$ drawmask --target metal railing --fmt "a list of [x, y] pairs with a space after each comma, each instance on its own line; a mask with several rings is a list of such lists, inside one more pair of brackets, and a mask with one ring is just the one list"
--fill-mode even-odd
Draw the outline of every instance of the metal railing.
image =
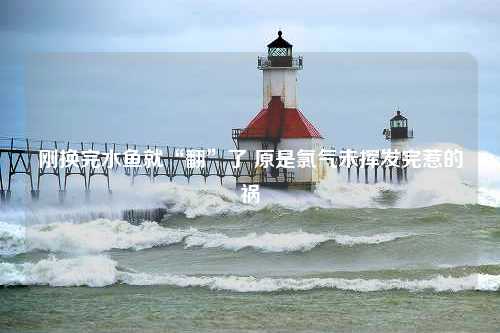
[[302, 56], [297, 57], [293, 57], [289, 56], [279, 57], [259, 56], [257, 64], [258, 69], [277, 68], [284, 68], [303, 69], [303, 60]]
[[266, 133], [265, 130], [260, 130], [248, 128], [246, 129], [238, 128], [240, 129], [232, 129], [232, 138], [233, 140], [237, 140], [241, 138], [262, 138], [266, 137]]
[[[383, 130], [383, 135], [384, 135], [386, 140], [388, 140], [392, 139], [391, 130], [390, 128], [387, 128]], [[407, 138], [411, 139], [414, 138], [414, 130], [409, 128]]]
[[280, 169], [275, 169], [275, 170], [277, 174], [275, 175], [269, 174], [265, 171], [262, 175], [262, 181], [264, 184], [267, 183], [280, 183], [284, 184], [289, 183], [293, 183], [295, 179], [295, 177], [294, 172], [288, 170], [283, 168], [278, 168]]
[[111, 150], [115, 153], [121, 154], [130, 149], [137, 150], [141, 153], [148, 149], [154, 150], [157, 149], [163, 152], [170, 151], [183, 151], [191, 149], [210, 150], [215, 150], [218, 157], [229, 159], [234, 159], [234, 154], [227, 149], [215, 147], [191, 146], [185, 146], [158, 144], [147, 144], [125, 143], [120, 143], [112, 141], [108, 142], [88, 141], [70, 141], [28, 138], [14, 137], [6, 137], [0, 136], [0, 151], [4, 152], [13, 151], [21, 151], [37, 153], [41, 150], [67, 150], [71, 149], [80, 153], [85, 150], [94, 150], [104, 154]]

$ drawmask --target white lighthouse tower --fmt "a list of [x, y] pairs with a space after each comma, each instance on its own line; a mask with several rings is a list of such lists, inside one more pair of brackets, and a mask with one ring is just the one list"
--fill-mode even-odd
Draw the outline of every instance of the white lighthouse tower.
[[297, 108], [297, 71], [302, 69], [302, 57], [293, 58], [292, 53], [292, 45], [282, 38], [282, 32], [278, 30], [278, 38], [267, 45], [268, 49], [268, 53], [267, 57], [258, 57], [258, 68], [263, 71], [263, 102], [262, 107], [266, 109], [271, 100], [272, 96], [280, 96], [284, 104], [284, 108]]
[[[258, 169], [256, 177], [240, 177], [238, 185], [256, 183], [265, 186], [311, 190], [325, 177], [326, 165], [318, 160], [319, 152], [322, 147], [323, 138], [317, 129], [310, 123], [299, 109], [297, 101], [297, 72], [303, 68], [303, 57], [293, 57], [291, 44], [282, 38], [282, 32], [278, 30], [278, 38], [267, 45], [268, 49], [267, 56], [258, 57], [258, 67], [263, 73], [263, 92], [262, 109], [249, 123], [244, 129], [233, 130], [233, 138], [238, 149], [247, 150], [250, 156], [255, 156], [255, 150], [272, 150], [274, 154], [274, 166], [267, 169]], [[299, 167], [295, 162], [295, 168], [283, 168], [277, 167], [276, 159], [278, 150], [292, 150], [296, 160], [299, 150], [314, 150], [314, 160], [311, 166]]]

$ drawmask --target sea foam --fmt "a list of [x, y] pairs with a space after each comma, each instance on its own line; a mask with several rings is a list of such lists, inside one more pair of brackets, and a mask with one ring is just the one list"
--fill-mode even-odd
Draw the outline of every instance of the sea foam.
[[55, 287], [83, 286], [96, 287], [103, 287], [119, 283], [144, 286], [153, 285], [166, 285], [176, 287], [200, 287], [212, 290], [224, 290], [236, 292], [266, 292], [289, 291], [304, 291], [316, 289], [335, 289], [362, 292], [372, 292], [388, 290], [405, 290], [415, 292], [429, 290], [437, 292], [482, 291], [498, 291], [500, 287], [500, 275], [475, 273], [459, 277], [438, 275], [426, 278], [409, 280], [401, 279], [377, 279], [315, 278], [290, 278], [239, 276], [230, 275], [222, 276], [195, 276], [171, 274], [154, 274], [125, 271], [119, 268], [116, 262], [104, 255], [59, 259], [52, 257], [33, 263], [14, 264], [10, 263], [0, 263], [0, 285], [6, 286], [21, 285], [47, 285]]
[[[181, 214], [189, 218], [230, 214], [234, 215], [265, 210], [278, 210], [301, 211], [313, 208], [417, 208], [449, 203], [454, 204], [479, 204], [496, 207], [500, 207], [500, 157], [486, 151], [472, 151], [464, 149], [464, 167], [460, 169], [453, 168], [441, 169], [419, 169], [411, 170], [408, 184], [401, 185], [385, 183], [370, 184], [347, 182], [345, 175], [337, 175], [336, 169], [328, 169], [328, 178], [322, 181], [313, 193], [298, 191], [280, 191], [262, 188], [260, 197], [262, 201], [257, 205], [244, 204], [241, 200], [240, 193], [234, 190], [234, 180], [226, 179], [223, 187], [216, 183], [202, 184], [193, 181], [190, 185], [171, 182], [161, 182], [135, 185], [133, 192], [128, 185], [114, 191], [113, 200], [109, 202], [101, 200], [84, 204], [80, 202], [72, 202], [70, 197], [64, 206], [54, 206], [43, 202], [44, 196], [37, 205], [35, 211], [23, 206], [6, 208], [0, 212], [0, 221], [22, 224], [42, 224], [56, 221], [75, 222], [89, 221], [101, 217], [113, 220], [121, 218], [124, 209], [149, 209], [161, 207], [166, 208], [168, 214]], [[434, 145], [426, 148], [462, 148], [455, 145]], [[389, 193], [392, 200], [379, 200]]]
[[301, 291], [324, 288], [346, 290], [361, 292], [370, 292], [388, 290], [399, 290], [418, 291], [431, 290], [439, 292], [451, 291], [456, 292], [469, 290], [486, 291], [498, 291], [500, 287], [500, 276], [476, 273], [461, 277], [437, 275], [431, 278], [419, 280], [385, 279], [355, 279], [333, 278], [265, 278], [234, 276], [200, 276], [202, 277], [179, 275], [155, 275], [134, 273], [122, 276], [122, 282], [133, 285], [169, 285], [181, 287], [204, 287], [213, 290], [225, 290], [237, 292], [264, 292], [287, 291]]
[[182, 244], [186, 247], [220, 248], [235, 251], [245, 248], [251, 248], [265, 252], [281, 252], [308, 251], [325, 242], [332, 241], [340, 245], [349, 246], [364, 244], [377, 244], [412, 236], [414, 234], [397, 232], [368, 235], [353, 236], [331, 232], [323, 233], [310, 233], [302, 231], [296, 231], [281, 233], [251, 233], [241, 236], [230, 236], [220, 233], [203, 232], [193, 228], [180, 229], [164, 227], [155, 222], [146, 221], [138, 225], [133, 225], [125, 221], [119, 220], [98, 219], [93, 221], [82, 223], [55, 223], [25, 227], [0, 222], [0, 255], [12, 255], [37, 250], [52, 252], [81, 253], [98, 253], [114, 249], [142, 250], [155, 247]]
[[103, 287], [117, 283], [118, 272], [116, 268], [116, 262], [104, 256], [81, 256], [75, 258], [57, 259], [53, 257], [34, 263], [12, 264], [14, 263], [0, 263], [0, 285], [36, 285], [63, 286], [78, 286]]
[[339, 234], [332, 232], [319, 234], [297, 231], [298, 232], [280, 233], [265, 233], [261, 234], [253, 233], [239, 237], [232, 237], [219, 233], [214, 234], [200, 233], [196, 233], [186, 238], [185, 241], [187, 247], [196, 246], [201, 246], [207, 248], [213, 248], [217, 247], [237, 251], [246, 248], [251, 248], [260, 250], [266, 252], [279, 252], [308, 251], [321, 244], [329, 241], [333, 241], [340, 245], [352, 246], [362, 244], [378, 244], [395, 240], [400, 238], [409, 237], [413, 235], [409, 233], [390, 233], [378, 234], [367, 236], [354, 236]]

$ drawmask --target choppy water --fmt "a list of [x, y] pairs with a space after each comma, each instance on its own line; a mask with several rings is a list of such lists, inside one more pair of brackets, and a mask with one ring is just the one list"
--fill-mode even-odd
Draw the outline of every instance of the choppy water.
[[[481, 159], [490, 161], [488, 168], [481, 169], [478, 186], [469, 184], [464, 175], [419, 174], [406, 186], [347, 184], [333, 178], [313, 193], [262, 191], [263, 202], [257, 206], [245, 206], [233, 190], [214, 185], [188, 186], [162, 183], [139, 188], [138, 197], [84, 205], [76, 204], [60, 207], [42, 203], [38, 207], [3, 208], [0, 214], [0, 285], [7, 286], [0, 290], [0, 331], [24, 332], [143, 331], [322, 331], [497, 331], [500, 326], [500, 259], [499, 158], [483, 152]], [[132, 207], [166, 207], [168, 213], [161, 222], [144, 221], [133, 224], [122, 220], [120, 211]]]

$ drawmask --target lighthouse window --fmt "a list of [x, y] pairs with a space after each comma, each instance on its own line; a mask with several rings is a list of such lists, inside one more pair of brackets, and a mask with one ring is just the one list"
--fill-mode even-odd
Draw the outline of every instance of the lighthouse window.
[[396, 128], [407, 127], [407, 121], [405, 120], [394, 120], [390, 122], [391, 126], [391, 127]]
[[269, 48], [269, 56], [284, 56], [291, 55], [291, 49], [285, 48]]

